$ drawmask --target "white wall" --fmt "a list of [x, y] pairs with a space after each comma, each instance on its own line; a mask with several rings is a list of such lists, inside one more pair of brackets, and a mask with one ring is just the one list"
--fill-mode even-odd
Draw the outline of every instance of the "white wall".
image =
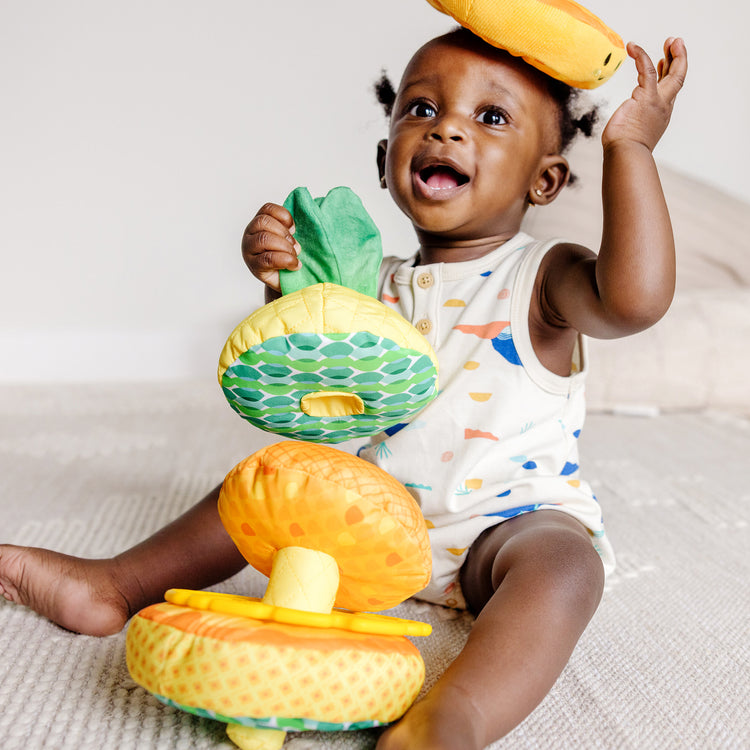
[[[387, 130], [370, 88], [383, 66], [396, 78], [416, 46], [452, 25], [423, 0], [381, 0], [376, 4], [341, 0], [258, 2], [254, 0], [157, 0], [0, 1], [0, 381], [212, 377], [219, 351], [232, 327], [261, 302], [261, 290], [242, 263], [238, 245], [244, 227], [264, 200], [281, 201], [295, 185], [307, 185], [315, 195], [341, 183], [356, 189], [383, 230], [387, 250], [405, 254], [412, 245], [411, 230], [376, 184], [375, 145]], [[743, 37], [750, 11], [727, 0], [712, 3], [713, 20], [699, 7], [667, 0], [659, 4], [636, 0], [613, 7], [593, 0], [587, 4], [625, 37], [641, 41], [656, 55], [666, 34], [683, 34], [691, 52], [690, 78], [658, 155], [664, 161], [750, 201], [747, 123], [750, 118]], [[635, 76], [625, 68], [600, 94], [612, 103], [630, 94]]]

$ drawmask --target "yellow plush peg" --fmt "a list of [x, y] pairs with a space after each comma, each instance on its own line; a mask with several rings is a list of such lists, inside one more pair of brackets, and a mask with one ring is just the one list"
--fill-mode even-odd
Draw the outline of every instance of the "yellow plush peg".
[[504, 49], [545, 73], [576, 88], [591, 89], [603, 84], [619, 67], [626, 55], [625, 46], [622, 39], [596, 16], [573, 0], [427, 0], [433, 7], [451, 16], [460, 24], [494, 46]]
[[272, 606], [279, 606], [307, 612], [315, 612], [328, 614], [332, 611], [339, 584], [339, 572], [335, 559], [323, 551], [297, 547], [284, 547], [275, 553], [269, 583], [263, 598], [263, 602]]

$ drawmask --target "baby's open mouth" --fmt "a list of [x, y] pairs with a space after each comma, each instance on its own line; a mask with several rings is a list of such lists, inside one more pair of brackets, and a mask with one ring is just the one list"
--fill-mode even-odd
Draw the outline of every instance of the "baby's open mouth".
[[418, 173], [420, 180], [432, 189], [445, 189], [456, 188], [469, 182], [469, 178], [452, 167], [445, 165], [431, 165], [420, 170]]

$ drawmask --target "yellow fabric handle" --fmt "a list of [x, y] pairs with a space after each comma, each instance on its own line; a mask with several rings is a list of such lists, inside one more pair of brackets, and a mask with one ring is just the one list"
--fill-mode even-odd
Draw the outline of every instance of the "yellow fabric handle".
[[306, 394], [301, 400], [300, 407], [303, 413], [315, 417], [340, 417], [353, 415], [364, 414], [364, 404], [361, 398], [354, 393], [333, 391], [320, 391]]

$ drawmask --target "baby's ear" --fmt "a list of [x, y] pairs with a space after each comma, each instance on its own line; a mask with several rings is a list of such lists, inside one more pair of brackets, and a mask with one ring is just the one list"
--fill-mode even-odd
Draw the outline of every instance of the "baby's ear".
[[387, 139], [383, 139], [378, 143], [377, 150], [377, 165], [380, 183], [382, 188], [386, 188], [387, 187], [385, 179], [385, 166], [388, 142]]
[[538, 174], [529, 191], [528, 196], [529, 203], [533, 205], [546, 205], [554, 201], [561, 191], [568, 183], [570, 176], [570, 169], [567, 160], [560, 155], [550, 155], [543, 157]]

